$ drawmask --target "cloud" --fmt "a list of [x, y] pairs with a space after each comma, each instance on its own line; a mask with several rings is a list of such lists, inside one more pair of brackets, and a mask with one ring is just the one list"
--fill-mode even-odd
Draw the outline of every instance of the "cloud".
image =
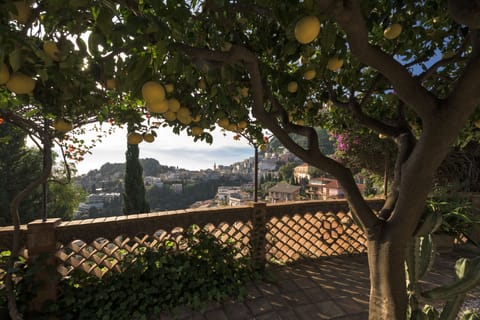
[[[214, 131], [212, 134], [214, 138], [212, 145], [202, 141], [194, 142], [192, 137], [188, 136], [184, 133], [177, 135], [173, 133], [167, 128], [162, 128], [157, 130], [158, 138], [152, 143], [140, 143], [140, 158], [155, 158], [163, 165], [176, 166], [187, 169], [194, 170], [213, 168], [214, 163], [222, 165], [228, 165], [245, 159], [253, 156], [253, 148], [245, 141], [236, 141], [232, 139], [233, 134]], [[77, 164], [78, 174], [83, 174], [91, 170], [100, 168], [105, 162], [116, 163], [125, 162], [126, 140], [126, 129], [117, 129], [113, 134], [103, 139], [103, 141], [91, 150], [92, 154], [87, 154], [84, 161]], [[88, 141], [94, 134], [88, 133], [78, 138], [82, 138]]]

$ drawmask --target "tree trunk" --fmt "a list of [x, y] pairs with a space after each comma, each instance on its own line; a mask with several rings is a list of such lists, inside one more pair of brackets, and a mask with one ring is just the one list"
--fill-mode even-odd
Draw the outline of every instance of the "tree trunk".
[[[22, 201], [33, 191], [43, 183], [46, 182], [51, 173], [52, 163], [52, 142], [49, 136], [44, 136], [42, 140], [43, 141], [44, 155], [44, 164], [42, 174], [34, 180], [15, 196], [10, 205], [10, 211], [14, 228], [11, 254], [7, 263], [7, 270], [14, 270], [14, 265], [17, 260], [20, 253], [20, 223], [19, 208]], [[16, 298], [12, 272], [7, 272], [5, 279], [9, 312], [11, 319], [16, 320], [23, 320], [23, 315], [18, 310], [16, 302]]]
[[399, 243], [399, 240], [372, 240], [368, 242], [368, 258], [371, 284], [369, 306], [369, 320], [404, 320], [406, 317], [408, 301], [406, 291], [406, 281], [404, 264], [406, 252], [406, 243]]

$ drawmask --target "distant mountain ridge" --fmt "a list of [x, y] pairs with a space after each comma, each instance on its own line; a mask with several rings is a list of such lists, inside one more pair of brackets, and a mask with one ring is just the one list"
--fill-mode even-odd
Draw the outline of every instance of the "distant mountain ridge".
[[[91, 170], [85, 174], [76, 177], [75, 182], [89, 192], [94, 193], [94, 189], [99, 188], [108, 189], [111, 191], [122, 192], [123, 188], [123, 181], [125, 173], [126, 163], [105, 163], [99, 169]], [[155, 159], [151, 158], [139, 159], [143, 168], [144, 176], [157, 176], [170, 170], [175, 169], [175, 167], [162, 165]]]

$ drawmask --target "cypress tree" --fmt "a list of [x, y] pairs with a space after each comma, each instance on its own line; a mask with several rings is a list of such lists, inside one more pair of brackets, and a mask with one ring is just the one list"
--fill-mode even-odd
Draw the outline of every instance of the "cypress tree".
[[125, 186], [125, 191], [123, 194], [123, 213], [127, 215], [130, 214], [145, 213], [150, 211], [149, 205], [146, 199], [144, 182], [143, 177], [143, 169], [139, 160], [139, 148], [137, 144], [127, 144], [126, 159]]

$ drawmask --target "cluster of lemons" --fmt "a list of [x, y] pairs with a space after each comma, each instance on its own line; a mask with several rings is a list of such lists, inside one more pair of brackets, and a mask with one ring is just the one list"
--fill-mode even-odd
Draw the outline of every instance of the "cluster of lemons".
[[240, 132], [244, 130], [247, 126], [248, 125], [246, 121], [244, 120], [242, 120], [237, 123], [230, 122], [229, 118], [223, 117], [217, 121], [218, 126], [226, 130], [234, 132]]
[[[319, 19], [315, 16], [305, 16], [298, 21], [295, 26], [294, 33], [296, 39], [299, 43], [304, 44], [310, 43], [316, 39], [320, 33], [321, 25]], [[402, 33], [402, 28], [400, 24], [396, 23], [387, 27], [384, 31], [384, 37], [390, 40], [397, 38]], [[333, 71], [337, 71], [341, 69], [344, 62], [342, 58], [334, 56], [329, 59], [327, 63], [327, 69]], [[316, 75], [315, 69], [309, 69], [304, 72], [303, 79], [308, 80], [313, 80]], [[295, 81], [288, 82], [287, 91], [291, 93], [296, 93], [298, 89], [298, 83]]]
[[127, 136], [127, 143], [130, 144], [135, 145], [140, 143], [143, 141], [150, 143], [154, 142], [155, 138], [154, 134], [150, 132], [141, 133], [135, 132], [129, 132]]
[[[0, 63], [0, 85], [5, 85], [9, 91], [17, 95], [26, 94], [31, 94], [35, 88], [36, 84], [36, 80], [30, 76], [18, 71], [10, 72], [9, 66], [4, 63]], [[10, 14], [12, 20], [14, 20], [22, 24], [28, 24], [32, 15], [32, 8], [27, 1], [16, 1], [14, 3], [17, 12]], [[60, 52], [55, 41], [45, 41], [43, 44], [43, 50], [48, 57], [53, 61], [58, 62], [60, 61]], [[73, 129], [73, 125], [70, 121], [60, 118], [53, 122], [53, 126], [56, 131], [64, 133]]]
[[[163, 85], [156, 81], [149, 81], [143, 84], [141, 92], [146, 107], [149, 113], [158, 114], [162, 116], [166, 121], [171, 122], [177, 121], [184, 125], [190, 125], [190, 131], [192, 136], [200, 136], [205, 131], [200, 125], [191, 125], [200, 122], [200, 116], [193, 117], [189, 108], [182, 106], [178, 99], [174, 98], [167, 98], [167, 94], [173, 93], [174, 89], [174, 85], [170, 83]], [[140, 144], [142, 141], [151, 142], [155, 141], [155, 136], [151, 133], [147, 132], [142, 134], [137, 132], [130, 132], [127, 137], [128, 144]], [[107, 82], [107, 87], [109, 86]]]

